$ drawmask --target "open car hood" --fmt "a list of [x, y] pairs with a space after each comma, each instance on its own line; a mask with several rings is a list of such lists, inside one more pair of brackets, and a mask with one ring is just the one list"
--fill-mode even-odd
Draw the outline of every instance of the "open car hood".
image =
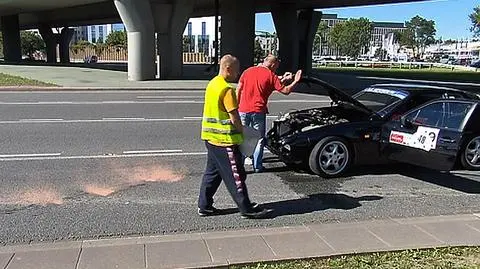
[[299, 82], [301, 86], [301, 84], [306, 84], [310, 90], [314, 90], [315, 93], [320, 93], [326, 91], [333, 102], [337, 104], [342, 102], [345, 103], [349, 103], [358, 108], [364, 111], [367, 111], [374, 114], [374, 111], [370, 109], [343, 91], [328, 83], [315, 77], [307, 75], [303, 75]]

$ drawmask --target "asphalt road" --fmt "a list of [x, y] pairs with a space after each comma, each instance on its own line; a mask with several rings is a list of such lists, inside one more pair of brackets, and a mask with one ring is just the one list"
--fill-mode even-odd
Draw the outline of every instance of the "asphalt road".
[[[199, 185], [205, 165], [205, 147], [199, 139], [199, 129], [203, 95], [201, 91], [146, 91], [114, 92], [98, 92], [0, 93], [0, 132], [2, 136], [0, 147], [0, 243], [5, 244], [132, 235], [176, 233], [191, 231], [223, 230], [250, 227], [281, 226], [315, 222], [331, 222], [393, 217], [416, 216], [479, 212], [480, 204], [480, 174], [462, 171], [446, 174], [401, 165], [386, 167], [363, 167], [355, 169], [350, 177], [327, 180], [312, 175], [290, 171], [272, 155], [267, 154], [266, 165], [269, 170], [261, 174], [249, 174], [247, 183], [252, 200], [275, 210], [271, 220], [243, 220], [235, 212], [233, 202], [222, 185], [216, 197], [216, 207], [232, 209], [232, 214], [201, 219], [195, 213]], [[328, 105], [328, 97], [294, 94], [288, 97], [275, 95], [272, 100], [270, 121], [275, 115], [290, 109]]]

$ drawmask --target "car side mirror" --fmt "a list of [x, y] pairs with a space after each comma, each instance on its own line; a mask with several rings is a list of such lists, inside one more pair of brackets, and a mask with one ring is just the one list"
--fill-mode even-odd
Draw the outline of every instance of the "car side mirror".
[[401, 125], [406, 128], [413, 128], [413, 123], [408, 119], [404, 116], [403, 115], [400, 119]]

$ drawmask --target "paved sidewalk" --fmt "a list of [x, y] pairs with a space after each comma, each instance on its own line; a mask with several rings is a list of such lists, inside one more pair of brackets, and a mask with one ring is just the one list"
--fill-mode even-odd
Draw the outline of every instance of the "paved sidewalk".
[[157, 236], [152, 236], [39, 244], [23, 246], [9, 246], [0, 248], [0, 269], [41, 269], [46, 268], [50, 269], [123, 268], [133, 269], [142, 268], [183, 268], [224, 267], [229, 265], [265, 261], [314, 257], [323, 257], [343, 254], [450, 246], [469, 246], [480, 245], [480, 214], [467, 214], [463, 215], [377, 220], [347, 223], [312, 224], [303, 226], [186, 234]]
[[[126, 66], [121, 64], [113, 64], [110, 66], [103, 65], [93, 66], [87, 66], [82, 64], [67, 66], [31, 65], [12, 65], [0, 64], [0, 73], [18, 76], [55, 84], [68, 89], [73, 89], [75, 88], [84, 90], [89, 89], [166, 89], [205, 89], [209, 80], [216, 74], [213, 72], [205, 72], [207, 66], [203, 65], [192, 65], [184, 66], [185, 77], [177, 80], [161, 80], [139, 81], [128, 81], [127, 77]], [[10, 87], [2, 87], [4, 90]], [[105, 68], [112, 69], [107, 71]], [[33, 87], [25, 87], [30, 89]]]

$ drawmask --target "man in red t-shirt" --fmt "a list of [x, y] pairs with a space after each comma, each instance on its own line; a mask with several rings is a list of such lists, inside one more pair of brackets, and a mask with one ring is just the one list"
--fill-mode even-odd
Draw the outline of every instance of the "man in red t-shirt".
[[301, 69], [297, 71], [292, 83], [285, 85], [287, 82], [291, 81], [293, 76], [290, 72], [286, 72], [283, 76], [277, 76], [275, 73], [280, 63], [277, 57], [269, 54], [260, 65], [246, 69], [241, 76], [237, 88], [237, 99], [239, 103], [239, 111], [243, 126], [251, 127], [259, 131], [261, 136], [253, 155], [253, 164], [254, 172], [260, 172], [265, 169], [262, 164], [263, 154], [263, 150], [265, 143], [266, 121], [266, 116], [269, 112], [267, 107], [268, 99], [273, 92], [276, 91], [286, 95], [290, 94], [296, 84], [300, 80], [302, 73]]

